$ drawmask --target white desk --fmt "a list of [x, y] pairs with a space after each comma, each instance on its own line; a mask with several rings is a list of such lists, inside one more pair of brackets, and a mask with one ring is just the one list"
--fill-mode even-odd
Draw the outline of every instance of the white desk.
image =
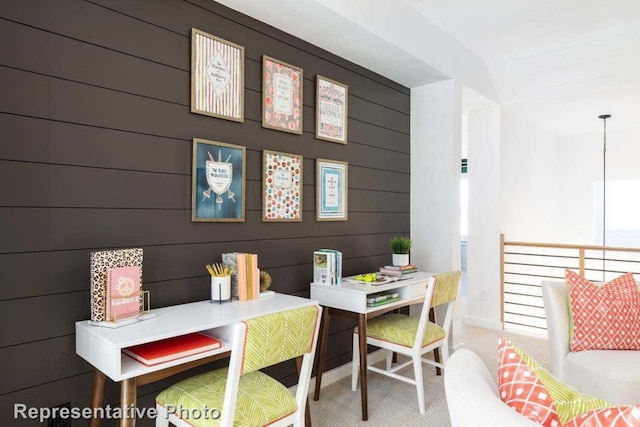
[[[358, 320], [359, 335], [360, 374], [362, 413], [362, 421], [368, 420], [367, 392], [367, 360], [366, 327], [367, 319], [372, 318], [401, 307], [421, 303], [424, 299], [428, 282], [433, 273], [419, 272], [399, 277], [397, 281], [381, 285], [373, 285], [350, 282], [343, 280], [342, 284], [335, 286], [311, 283], [310, 299], [316, 300], [324, 307], [321, 324], [319, 349], [314, 398], [317, 402], [319, 398], [329, 325], [329, 313]], [[366, 301], [368, 295], [385, 291], [394, 291], [399, 293], [401, 299], [395, 302], [376, 307], [367, 307]]]
[[[95, 367], [92, 395], [92, 407], [102, 407], [104, 393], [105, 375], [121, 384], [121, 406], [126, 407], [134, 407], [136, 403], [137, 386], [151, 383], [199, 365], [228, 356], [231, 348], [230, 338], [232, 326], [236, 323], [267, 314], [317, 304], [317, 302], [307, 299], [278, 293], [274, 295], [248, 301], [218, 304], [205, 301], [168, 307], [152, 310], [157, 317], [116, 329], [91, 325], [86, 321], [76, 322], [76, 353]], [[194, 332], [200, 332], [214, 336], [222, 341], [222, 347], [217, 349], [152, 366], [142, 364], [122, 353], [123, 348], [187, 334]], [[123, 419], [119, 425], [127, 427], [135, 425], [135, 419]], [[95, 419], [90, 422], [90, 426], [100, 426], [100, 419]]]

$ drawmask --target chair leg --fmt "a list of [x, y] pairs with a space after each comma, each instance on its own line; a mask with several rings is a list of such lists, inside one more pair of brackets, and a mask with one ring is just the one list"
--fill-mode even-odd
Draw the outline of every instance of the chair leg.
[[441, 362], [443, 366], [445, 366], [449, 357], [449, 350], [448, 343], [445, 339], [445, 341], [442, 347], [441, 346], [442, 352], [442, 360]]
[[413, 358], [414, 372], [418, 401], [420, 415], [425, 413], [424, 389], [423, 382], [422, 365], [421, 354], [414, 355], [411, 357]]
[[358, 334], [353, 334], [353, 346], [352, 369], [352, 384], [351, 388], [353, 392], [357, 390], [359, 373], [359, 343]]
[[391, 370], [393, 360], [394, 352], [393, 352], [390, 350], [386, 350], [386, 369], [387, 371]]
[[168, 414], [165, 407], [161, 406], [163, 405], [156, 404], [156, 417], [155, 426], [158, 427], [168, 427], [169, 425]]

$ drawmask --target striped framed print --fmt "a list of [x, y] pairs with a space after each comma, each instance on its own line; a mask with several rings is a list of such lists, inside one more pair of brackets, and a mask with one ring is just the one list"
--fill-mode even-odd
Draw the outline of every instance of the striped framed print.
[[196, 29], [192, 27], [191, 64], [191, 112], [238, 122], [244, 122], [244, 47]]

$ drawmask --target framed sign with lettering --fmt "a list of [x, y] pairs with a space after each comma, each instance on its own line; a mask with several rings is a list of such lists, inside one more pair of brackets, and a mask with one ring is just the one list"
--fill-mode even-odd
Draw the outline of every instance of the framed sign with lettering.
[[320, 159], [316, 159], [316, 221], [348, 221], [348, 163], [334, 160]]
[[244, 47], [196, 29], [192, 27], [191, 62], [191, 112], [244, 123]]
[[225, 143], [194, 138], [193, 143], [192, 190], [192, 222], [245, 222], [245, 147]]
[[299, 155], [263, 150], [263, 222], [302, 222], [303, 173], [303, 157]]
[[345, 144], [347, 143], [348, 92], [348, 86], [319, 75], [316, 78], [316, 138], [328, 141]]
[[303, 131], [303, 69], [264, 55], [263, 56], [263, 80], [262, 127], [301, 135]]

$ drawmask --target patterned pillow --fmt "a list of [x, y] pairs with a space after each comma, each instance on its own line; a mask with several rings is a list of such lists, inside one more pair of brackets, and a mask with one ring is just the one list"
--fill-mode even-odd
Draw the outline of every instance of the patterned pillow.
[[600, 427], [604, 426], [611, 427], [640, 427], [640, 404], [633, 406], [626, 406], [605, 408], [586, 412], [576, 417], [561, 427]]
[[565, 275], [569, 288], [571, 315], [573, 325], [571, 350], [575, 352], [586, 350], [640, 350], [640, 293], [632, 273], [627, 273], [601, 286], [596, 285], [571, 270], [566, 270]]
[[498, 346], [499, 361], [498, 366], [498, 387], [501, 399], [520, 414], [546, 427], [557, 427], [583, 413], [587, 411], [609, 407], [608, 403], [600, 399], [583, 394], [560, 382], [525, 353], [500, 336]]

